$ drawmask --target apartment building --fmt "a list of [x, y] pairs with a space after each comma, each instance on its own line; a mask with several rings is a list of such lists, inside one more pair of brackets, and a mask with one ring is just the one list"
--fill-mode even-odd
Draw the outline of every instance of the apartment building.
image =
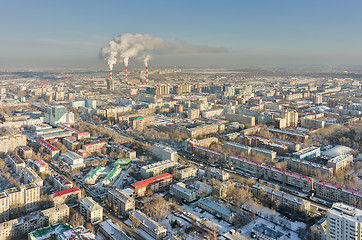
[[177, 151], [174, 150], [170, 147], [160, 144], [156, 144], [152, 146], [152, 155], [157, 158], [161, 160], [170, 160], [176, 162], [177, 162], [178, 158], [178, 156]]
[[23, 183], [27, 184], [31, 183], [35, 183], [39, 186], [42, 187], [43, 185], [43, 181], [41, 177], [32, 169], [28, 167], [27, 167], [23, 169], [22, 172]]
[[252, 188], [252, 193], [253, 191], [254, 196], [260, 197], [261, 195], [264, 199], [266, 198], [271, 201], [277, 201], [283, 206], [290, 208], [294, 211], [304, 211], [308, 213], [310, 210], [310, 202], [299, 197], [294, 196], [275, 189], [264, 185], [259, 184], [255, 184]]
[[59, 158], [58, 157], [60, 152], [58, 148], [55, 147], [48, 142], [43, 139], [37, 139], [38, 144], [44, 147], [47, 153], [50, 154], [53, 159]]
[[100, 142], [91, 143], [83, 145], [82, 148], [84, 150], [88, 153], [91, 154], [89, 153], [99, 152], [103, 147], [104, 145], [105, 147], [106, 143], [105, 141], [98, 141]]
[[73, 187], [73, 183], [65, 177], [62, 175], [56, 173], [52, 176], [55, 189], [58, 191], [59, 191], [71, 188]]
[[160, 175], [167, 172], [171, 170], [175, 167], [176, 163], [175, 161], [171, 160], [165, 160], [163, 161], [162, 161], [151, 164], [141, 167], [140, 171], [141, 175], [143, 178], [147, 178]]
[[103, 207], [102, 207], [90, 197], [86, 197], [84, 198], [79, 200], [80, 208], [80, 212], [84, 217], [86, 221], [93, 223], [104, 220], [103, 219]]
[[107, 198], [111, 207], [114, 208], [114, 206], [116, 206], [118, 210], [117, 216], [118, 215], [120, 215], [124, 217], [128, 216], [128, 212], [135, 210], [135, 202], [134, 198], [123, 192], [122, 190], [116, 188], [108, 191]]
[[155, 239], [160, 240], [162, 240], [165, 236], [166, 238], [167, 231], [164, 227], [159, 224], [140, 211], [139, 210], [135, 210], [135, 211], [130, 212], [129, 216], [131, 221], [132, 221], [133, 226], [138, 227], [139, 227]]
[[156, 192], [162, 190], [172, 184], [173, 177], [170, 173], [165, 173], [165, 174], [147, 179], [142, 181], [136, 182], [130, 185], [134, 189], [137, 196], [144, 196], [144, 195], [149, 188], [152, 192]]
[[187, 167], [185, 168], [177, 169], [176, 176], [175, 176], [177, 180], [185, 180], [197, 177], [198, 169], [194, 167]]
[[56, 223], [60, 221], [68, 221], [69, 217], [69, 207], [66, 205], [60, 205], [62, 206], [55, 207], [40, 211], [37, 211], [27, 215], [8, 221], [0, 223], [0, 239], [9, 239], [7, 238], [16, 239], [20, 239], [20, 237], [33, 231], [39, 228], [43, 227]]
[[206, 177], [209, 178], [214, 178], [220, 181], [227, 181], [229, 179], [230, 175], [229, 173], [223, 170], [214, 168], [210, 168], [206, 173]]
[[19, 216], [26, 212], [29, 212], [37, 210], [39, 206], [40, 196], [40, 187], [34, 183], [26, 184], [18, 186], [20, 187], [15, 187], [7, 189], [0, 193], [0, 221], [6, 221], [11, 218]]
[[23, 159], [22, 159], [15, 153], [11, 153], [7, 155], [6, 160], [11, 166], [13, 170], [17, 174], [19, 174], [23, 168], [25, 168], [26, 165]]
[[81, 192], [78, 188], [74, 187], [73, 188], [67, 189], [57, 192], [52, 195], [52, 198], [54, 206], [63, 205], [61, 204], [68, 203], [66, 204], [77, 202], [75, 201], [81, 198]]
[[16, 134], [18, 135], [10, 136], [0, 136], [0, 152], [5, 152], [5, 153], [13, 151], [19, 146], [26, 146], [27, 142], [27, 138], [26, 136], [21, 134]]
[[122, 145], [114, 145], [110, 148], [113, 150], [117, 150], [115, 151], [119, 154], [120, 153], [122, 154], [124, 158], [133, 159], [137, 157], [136, 155], [136, 151], [135, 151], [132, 149], [126, 147]]
[[362, 210], [347, 205], [342, 203], [334, 203], [331, 209], [327, 211], [327, 240], [362, 240]]
[[176, 197], [177, 198], [190, 202], [194, 201], [197, 199], [197, 195], [196, 192], [186, 188], [186, 185], [180, 182], [181, 183], [174, 184], [170, 186], [170, 194]]
[[234, 218], [235, 214], [226, 207], [223, 205], [215, 202], [210, 198], [212, 197], [207, 197], [209, 198], [204, 198], [200, 200], [197, 202], [197, 206], [214, 215], [218, 215], [222, 217], [221, 218], [230, 223], [232, 223]]

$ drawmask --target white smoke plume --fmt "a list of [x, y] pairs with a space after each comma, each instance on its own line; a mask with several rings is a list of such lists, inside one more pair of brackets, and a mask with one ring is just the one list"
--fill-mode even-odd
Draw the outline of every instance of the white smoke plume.
[[[159, 53], [167, 54], [168, 53], [172, 54], [191, 53], [218, 53], [227, 51], [225, 48], [218, 48], [206, 46], [198, 46], [189, 44], [185, 42], [177, 43], [171, 43], [163, 39], [158, 37], [154, 37], [148, 34], [135, 34], [128, 33], [114, 37], [106, 47], [102, 48], [101, 54], [107, 61], [108, 65], [111, 70], [113, 69], [113, 65], [117, 63], [124, 62], [125, 66], [128, 66], [129, 59], [132, 58], [137, 57], [139, 53], [156, 51]], [[151, 55], [147, 54], [144, 59], [145, 66], [147, 66], [148, 62], [151, 58]]]
[[145, 54], [147, 55], [144, 55], [143, 59], [145, 67], [148, 67], [148, 64], [149, 60], [152, 60], [152, 56], [149, 54]]

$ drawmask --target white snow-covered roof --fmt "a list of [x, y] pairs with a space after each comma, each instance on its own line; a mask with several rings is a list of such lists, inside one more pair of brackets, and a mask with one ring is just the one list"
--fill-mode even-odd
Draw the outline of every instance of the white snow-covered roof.
[[340, 145], [336, 145], [336, 146], [330, 149], [323, 152], [322, 155], [324, 155], [332, 158], [340, 155], [349, 153], [354, 149], [348, 148], [350, 147]]

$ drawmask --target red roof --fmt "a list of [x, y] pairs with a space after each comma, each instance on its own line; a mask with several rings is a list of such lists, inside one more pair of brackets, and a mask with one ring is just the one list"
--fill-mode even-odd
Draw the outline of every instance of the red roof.
[[59, 151], [58, 149], [43, 139], [37, 139], [37, 141], [43, 145], [45, 147], [52, 151]]
[[141, 181], [131, 184], [132, 187], [136, 189], [143, 187], [145, 187], [152, 183], [154, 183], [167, 180], [170, 179], [174, 178], [173, 177], [171, 174], [167, 173], [164, 174]]
[[103, 141], [99, 141], [101, 142], [90, 143], [85, 145], [86, 146], [90, 146], [100, 144], [104, 144], [107, 142]]
[[72, 193], [75, 193], [81, 191], [76, 187], [75, 187], [68, 189], [64, 190], [54, 193], [53, 198], [58, 197]]

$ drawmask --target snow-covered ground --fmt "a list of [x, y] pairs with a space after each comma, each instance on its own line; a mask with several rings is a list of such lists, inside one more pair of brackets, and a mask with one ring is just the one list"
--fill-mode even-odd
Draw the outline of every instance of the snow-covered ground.
[[[262, 223], [274, 230], [279, 231], [286, 235], [289, 233], [290, 235], [290, 237], [285, 236], [285, 240], [286, 239], [300, 240], [297, 233], [294, 231], [289, 230], [278, 225], [276, 225], [265, 219], [258, 217], [253, 221], [243, 227], [239, 230], [241, 234], [245, 237], [249, 237], [254, 226], [255, 226]], [[291, 222], [291, 227], [296, 230], [300, 227], [304, 225], [303, 223], [293, 222]]]

